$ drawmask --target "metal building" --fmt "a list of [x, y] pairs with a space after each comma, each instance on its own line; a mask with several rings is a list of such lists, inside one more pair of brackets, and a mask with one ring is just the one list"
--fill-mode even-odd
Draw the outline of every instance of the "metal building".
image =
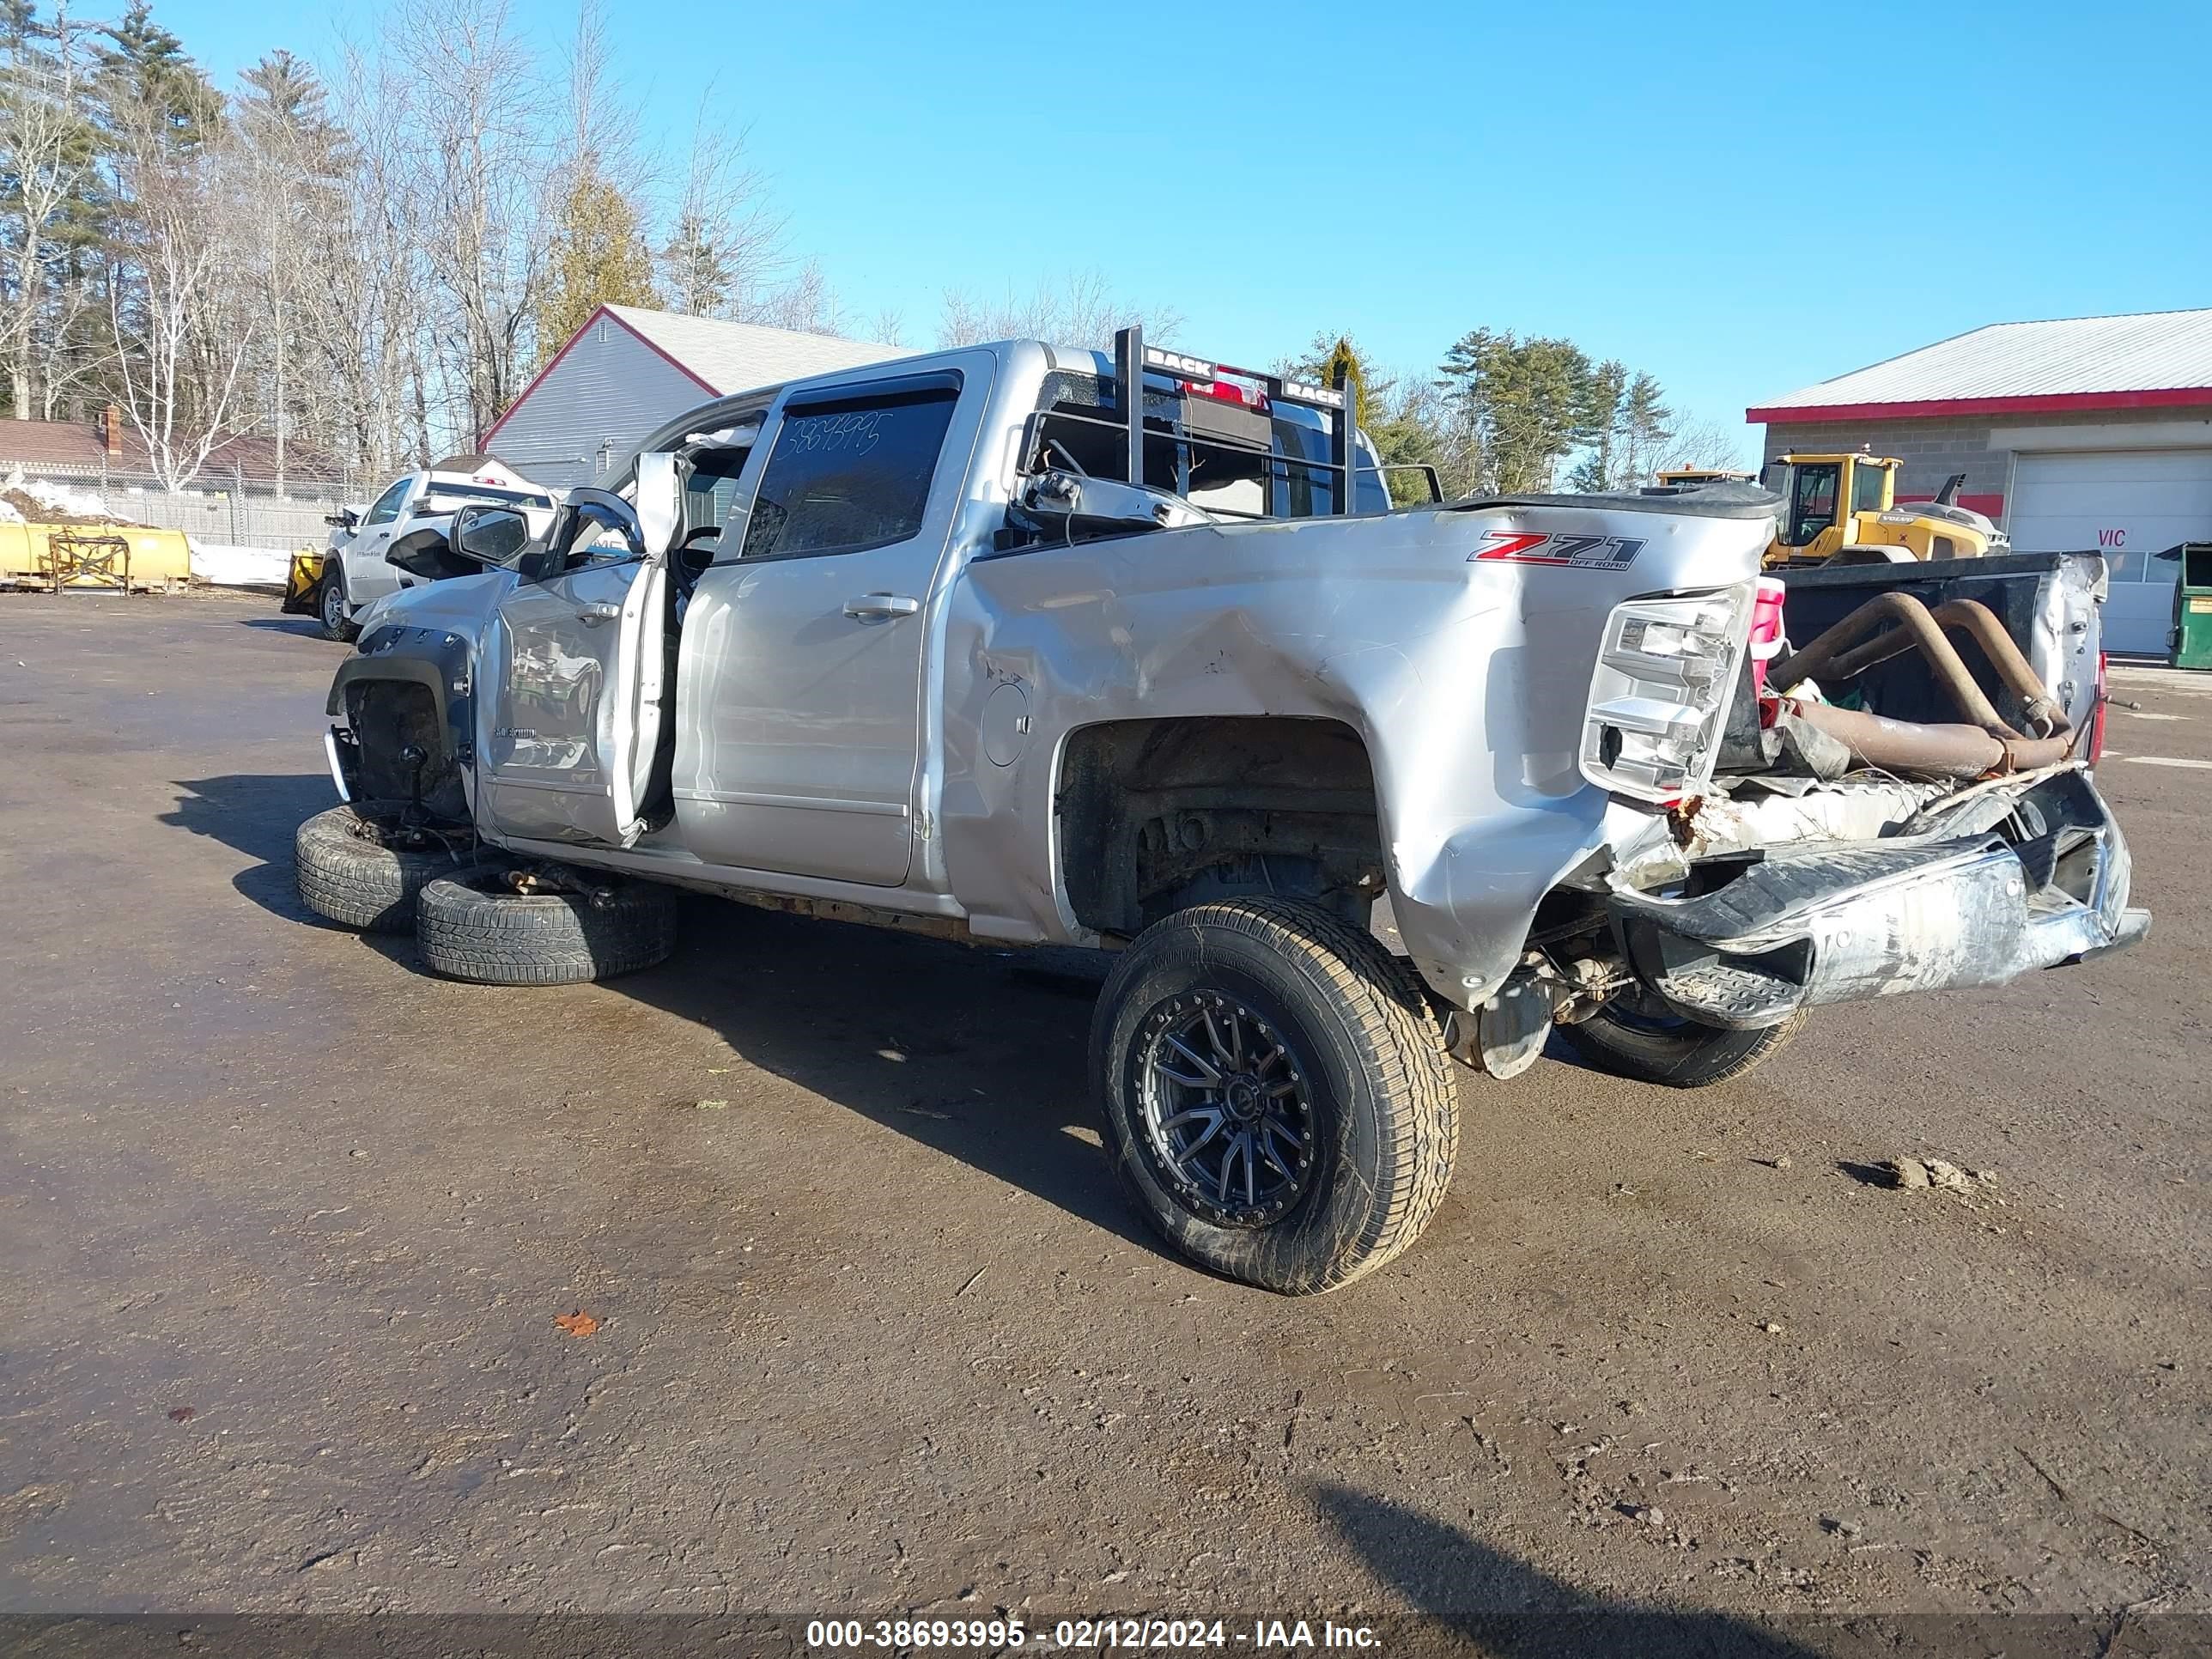
[[907, 348], [622, 306], [605, 305], [593, 313], [484, 434], [478, 448], [494, 453], [536, 482], [559, 488], [596, 483], [618, 467], [630, 447], [662, 423], [694, 404], [752, 387], [910, 355]]
[[1746, 411], [1748, 421], [1765, 423], [1765, 453], [1869, 449], [1900, 458], [1899, 497], [1927, 500], [1954, 474], [1966, 474], [1960, 504], [1990, 515], [2021, 550], [2101, 550], [2111, 562], [2112, 587], [2105, 622], [2108, 649], [2163, 655], [2167, 647], [2176, 564], [2151, 556], [2181, 542], [2212, 540], [2212, 309], [1992, 325], [1796, 392]]

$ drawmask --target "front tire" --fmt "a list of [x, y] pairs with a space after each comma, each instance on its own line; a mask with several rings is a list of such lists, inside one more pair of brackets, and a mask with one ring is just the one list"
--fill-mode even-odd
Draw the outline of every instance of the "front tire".
[[471, 872], [482, 865], [485, 856], [466, 830], [450, 836], [408, 826], [399, 810], [348, 805], [331, 808], [305, 821], [295, 832], [295, 880], [301, 902], [317, 915], [342, 926], [366, 932], [404, 932], [414, 924], [417, 896], [425, 884], [441, 877]]
[[1559, 1028], [1567, 1042], [1591, 1066], [1632, 1080], [1683, 1089], [1711, 1086], [1744, 1075], [1784, 1046], [1802, 1027], [1807, 1013], [1799, 1008], [1778, 1024], [1751, 1030], [1719, 1028], [1679, 1018], [1668, 1020], [1603, 1008], [1586, 1020]]
[[318, 616], [325, 637], [336, 642], [351, 642], [358, 637], [360, 629], [349, 619], [346, 591], [342, 566], [335, 558], [326, 561], [318, 597]]
[[1437, 1018], [1417, 978], [1375, 940], [1314, 906], [1261, 896], [1206, 903], [1178, 912], [1146, 930], [1116, 961], [1094, 1015], [1090, 1056], [1116, 1172], [1138, 1207], [1168, 1242], [1200, 1265], [1235, 1279], [1288, 1295], [1329, 1291], [1393, 1260], [1423, 1232], [1449, 1185], [1457, 1144], [1455, 1083]]

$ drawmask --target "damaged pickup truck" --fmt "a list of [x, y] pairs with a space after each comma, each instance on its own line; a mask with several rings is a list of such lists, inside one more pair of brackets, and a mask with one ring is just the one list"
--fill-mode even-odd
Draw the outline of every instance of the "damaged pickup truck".
[[1555, 1031], [1594, 1064], [1659, 1085], [1710, 1085], [1771, 1056], [1814, 1006], [2005, 981], [2137, 939], [2126, 845], [2092, 782], [2099, 562], [2014, 557], [1948, 568], [1821, 573], [1784, 601], [1759, 574], [1777, 501], [1748, 486], [1393, 506], [1352, 393], [1151, 349], [1130, 330], [1110, 354], [1022, 341], [952, 350], [721, 398], [653, 435], [611, 490], [574, 490], [544, 536], [513, 508], [465, 506], [452, 541], [486, 570], [386, 602], [332, 686], [328, 753], [345, 805], [301, 828], [301, 882], [309, 904], [362, 926], [416, 926], [426, 963], [456, 978], [510, 983], [573, 981], [650, 964], [672, 948], [672, 886], [998, 945], [1069, 944], [1115, 950], [1088, 1054], [1113, 1159], [1133, 1200], [1171, 1243], [1211, 1269], [1284, 1292], [1325, 1291], [1393, 1258], [1420, 1235], [1449, 1182], [1462, 1129], [1455, 1060], [1506, 1078], [1532, 1064]]

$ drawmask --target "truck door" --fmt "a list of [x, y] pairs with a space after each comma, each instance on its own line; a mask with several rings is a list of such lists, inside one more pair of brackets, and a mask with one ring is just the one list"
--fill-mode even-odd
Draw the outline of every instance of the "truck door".
[[412, 473], [394, 482], [371, 506], [356, 532], [341, 551], [347, 601], [355, 610], [400, 588], [399, 573], [386, 562], [386, 553], [403, 526], [400, 516], [417, 479]]
[[[496, 643], [483, 665], [483, 803], [492, 829], [503, 836], [527, 840], [628, 846], [643, 831], [643, 811], [665, 706], [665, 564], [658, 550], [648, 557], [651, 532], [628, 502], [599, 489], [577, 489], [557, 513], [549, 546], [520, 566], [524, 578], [500, 605]], [[466, 538], [485, 509], [466, 508], [456, 532]], [[520, 514], [501, 509], [485, 517], [520, 526]]]
[[756, 482], [741, 499], [693, 593], [683, 628], [673, 790], [684, 846], [711, 863], [889, 886], [903, 883], [909, 866], [931, 591], [951, 534], [989, 382], [993, 360], [978, 353], [961, 370], [860, 378], [788, 393], [746, 475]]

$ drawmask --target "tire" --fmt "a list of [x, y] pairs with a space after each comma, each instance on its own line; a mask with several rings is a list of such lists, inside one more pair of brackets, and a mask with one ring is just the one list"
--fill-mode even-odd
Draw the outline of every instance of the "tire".
[[[1090, 1058], [1115, 1170], [1136, 1206], [1171, 1245], [1199, 1264], [1235, 1279], [1287, 1295], [1329, 1291], [1389, 1261], [1420, 1236], [1448, 1188], [1457, 1148], [1457, 1100], [1452, 1066], [1425, 987], [1373, 939], [1311, 906], [1267, 896], [1202, 903], [1167, 917], [1143, 933], [1116, 961], [1094, 1014]], [[1196, 1048], [1217, 1076], [1210, 1085], [1183, 1056]], [[1222, 1133], [1246, 1148], [1209, 1158]], [[1175, 1124], [1213, 1109], [1212, 1127]]]
[[482, 866], [485, 856], [465, 833], [444, 842], [427, 832], [411, 835], [400, 830], [397, 810], [386, 814], [373, 808], [341, 805], [308, 818], [295, 832], [295, 878], [300, 898], [309, 909], [329, 921], [364, 932], [403, 933], [413, 925], [417, 897], [423, 886], [439, 877], [472, 872]]
[[341, 564], [335, 557], [326, 560], [317, 597], [317, 613], [325, 637], [337, 642], [351, 642], [358, 637], [360, 629], [348, 617], [346, 589]]
[[1723, 1029], [1682, 1020], [1668, 1026], [1630, 1020], [1605, 1009], [1580, 1023], [1558, 1027], [1569, 1044], [1591, 1066], [1632, 1080], [1683, 1089], [1711, 1086], [1744, 1075], [1784, 1046], [1802, 1026], [1807, 1014], [1800, 1008], [1778, 1024], [1753, 1030]]
[[678, 924], [677, 896], [666, 886], [576, 870], [553, 878], [574, 884], [557, 890], [518, 892], [507, 886], [508, 874], [500, 872], [431, 881], [421, 890], [416, 907], [416, 939], [425, 963], [441, 975], [476, 983], [518, 986], [582, 983], [641, 969], [663, 962], [675, 948]]

